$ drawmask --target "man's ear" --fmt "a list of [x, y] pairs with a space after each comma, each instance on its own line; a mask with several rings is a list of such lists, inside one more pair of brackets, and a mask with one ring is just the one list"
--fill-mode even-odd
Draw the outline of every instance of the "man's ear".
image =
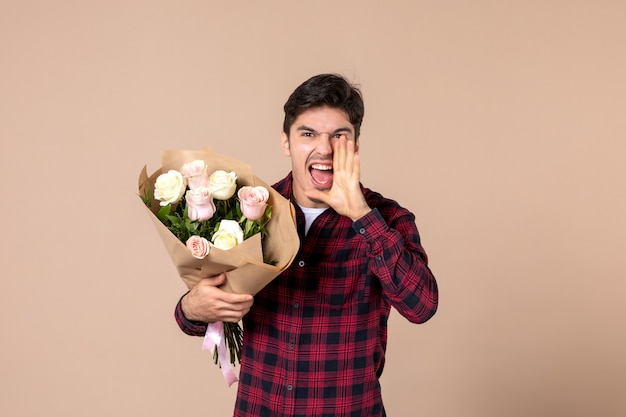
[[289, 138], [287, 134], [283, 132], [281, 134], [281, 147], [283, 151], [283, 152], [286, 156], [290, 156], [290, 147]]

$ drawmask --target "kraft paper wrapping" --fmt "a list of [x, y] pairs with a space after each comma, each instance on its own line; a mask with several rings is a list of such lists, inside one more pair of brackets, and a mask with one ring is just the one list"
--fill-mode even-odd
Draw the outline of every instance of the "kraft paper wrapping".
[[[156, 216], [160, 207], [158, 201], [153, 199], [151, 208], [144, 206], [149, 214], [181, 278], [189, 289], [196, 285], [201, 279], [226, 272], [227, 280], [221, 288], [229, 292], [255, 294], [268, 284], [291, 264], [299, 249], [299, 241], [295, 220], [295, 210], [291, 203], [267, 184], [254, 175], [250, 166], [240, 161], [213, 153], [211, 148], [198, 151], [182, 150], [162, 151], [162, 167], [149, 176], [145, 165], [139, 175], [139, 195], [145, 195], [146, 187], [152, 192], [157, 177], [163, 172], [173, 169], [180, 171], [184, 163], [200, 159], [206, 162], [209, 174], [216, 170], [234, 171], [237, 175], [237, 186], [264, 186], [270, 193], [268, 203], [272, 208], [272, 218], [266, 227], [268, 233], [262, 248], [260, 234], [254, 235], [230, 250], [222, 250], [212, 247], [209, 254], [203, 259], [194, 258], [188, 249]], [[275, 261], [274, 266], [264, 262], [264, 258], [269, 261]]]

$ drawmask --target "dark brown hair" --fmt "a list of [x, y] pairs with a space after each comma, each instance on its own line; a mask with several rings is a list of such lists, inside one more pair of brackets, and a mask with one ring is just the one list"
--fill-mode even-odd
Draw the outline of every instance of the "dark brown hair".
[[309, 79], [296, 88], [290, 96], [284, 106], [285, 118], [284, 116], [283, 131], [289, 136], [289, 131], [296, 118], [303, 112], [309, 109], [318, 107], [327, 106], [343, 110], [348, 116], [349, 120], [353, 126], [355, 133], [355, 139], [358, 139], [364, 114], [364, 105], [361, 93], [358, 87], [350, 83], [342, 76], [335, 74], [320, 74]]

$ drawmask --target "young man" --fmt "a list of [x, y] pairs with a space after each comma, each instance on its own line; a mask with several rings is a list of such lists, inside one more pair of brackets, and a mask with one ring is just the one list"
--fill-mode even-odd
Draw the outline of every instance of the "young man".
[[285, 114], [282, 137], [282, 151], [291, 159], [292, 171], [273, 187], [295, 205], [301, 248], [292, 265], [253, 298], [251, 295], [226, 293], [217, 287], [226, 279], [224, 275], [203, 280], [180, 300], [175, 313], [179, 326], [186, 334], [204, 336], [207, 322], [244, 320], [244, 342], [239, 384], [234, 417], [331, 416], [369, 417], [385, 416], [379, 380], [384, 367], [388, 318], [391, 306], [413, 323], [423, 323], [434, 315], [438, 302], [438, 291], [435, 279], [427, 265], [427, 257], [421, 245], [413, 214], [393, 201], [360, 185], [359, 136], [364, 109], [360, 91], [338, 75], [324, 74], [308, 79], [294, 91], [284, 106]]

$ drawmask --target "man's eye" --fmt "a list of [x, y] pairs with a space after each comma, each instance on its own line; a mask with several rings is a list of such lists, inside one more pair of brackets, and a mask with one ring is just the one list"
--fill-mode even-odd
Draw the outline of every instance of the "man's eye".
[[337, 139], [343, 138], [347, 139], [347, 135], [344, 133], [338, 133], [333, 136]]
[[303, 131], [302, 136], [307, 137], [314, 137], [314, 133], [312, 132], [304, 132]]

